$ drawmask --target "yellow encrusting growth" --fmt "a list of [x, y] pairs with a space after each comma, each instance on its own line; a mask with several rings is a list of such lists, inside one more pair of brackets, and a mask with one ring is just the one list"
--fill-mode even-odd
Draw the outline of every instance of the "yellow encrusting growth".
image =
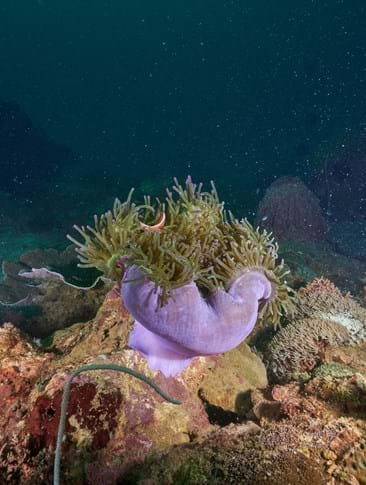
[[[204, 294], [209, 294], [219, 288], [227, 289], [235, 276], [246, 270], [256, 268], [264, 272], [271, 281], [275, 291], [275, 296], [262, 310], [262, 316], [277, 324], [283, 314], [293, 313], [295, 295], [285, 282], [286, 271], [283, 261], [278, 262], [278, 246], [271, 235], [265, 231], [255, 230], [246, 219], [239, 220], [224, 209], [224, 203], [220, 201], [213, 181], [210, 192], [202, 192], [202, 184], [195, 185], [188, 176], [185, 187], [181, 186], [175, 178], [172, 192], [168, 188], [165, 201], [152, 204], [149, 196], [145, 196], [143, 205], [132, 204], [132, 189], [126, 201], [122, 203], [116, 198], [113, 209], [98, 217], [94, 215], [94, 227], [74, 226], [84, 240], [80, 242], [72, 237], [67, 237], [76, 245], [81, 267], [95, 267], [111, 279], [119, 280], [122, 276], [124, 263], [137, 265], [145, 275], [161, 289], [161, 303], [163, 304], [172, 289], [194, 281]], [[162, 211], [166, 214], [165, 224], [161, 231], [145, 231], [140, 223], [151, 224]]]

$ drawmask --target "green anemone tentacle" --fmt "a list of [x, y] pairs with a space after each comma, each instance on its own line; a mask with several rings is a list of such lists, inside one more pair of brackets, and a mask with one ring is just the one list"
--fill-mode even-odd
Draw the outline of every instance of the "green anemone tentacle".
[[[141, 271], [161, 289], [160, 301], [163, 305], [173, 289], [194, 281], [202, 292], [207, 294], [221, 288], [227, 288], [236, 274], [246, 268], [259, 268], [266, 272], [276, 289], [276, 296], [262, 311], [261, 318], [266, 318], [274, 324], [278, 324], [282, 316], [294, 311], [295, 294], [286, 281], [287, 271], [282, 260], [278, 262], [278, 246], [271, 234], [254, 228], [246, 219], [236, 219], [231, 212], [225, 210], [224, 202], [220, 202], [218, 194], [213, 181], [209, 192], [204, 192], [202, 184], [197, 185], [188, 177], [185, 186], [180, 185], [176, 178], [172, 190], [167, 189], [165, 201], [153, 204], [149, 196], [145, 196], [143, 205], [137, 205], [132, 202], [133, 189], [124, 203], [117, 199], [112, 210], [98, 217], [94, 216], [94, 227], [74, 226], [83, 239], [82, 243], [68, 235], [71, 241], [76, 244], [81, 267], [96, 267], [109, 278], [120, 281], [123, 271], [116, 262], [120, 256], [126, 256], [130, 262], [140, 267]], [[151, 224], [160, 212], [164, 211], [166, 218], [164, 227], [160, 232], [144, 230], [139, 223]]]

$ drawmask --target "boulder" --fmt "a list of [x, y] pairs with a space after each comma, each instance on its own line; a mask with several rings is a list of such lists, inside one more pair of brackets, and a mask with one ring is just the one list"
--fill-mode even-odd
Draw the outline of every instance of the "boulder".
[[151, 372], [142, 354], [129, 348], [127, 342], [133, 321], [121, 303], [117, 291], [110, 291], [94, 319], [86, 323], [80, 323], [55, 333], [47, 348], [38, 348], [21, 332], [11, 324], [6, 324], [0, 334], [0, 395], [10, 395], [4, 403], [0, 431], [0, 482], [13, 483], [30, 483], [42, 479], [42, 483], [51, 483], [54, 453], [63, 387], [67, 376], [78, 367], [92, 363], [110, 363], [126, 366], [149, 377], [172, 398], [182, 401], [181, 406], [168, 403], [148, 385], [132, 376], [111, 371], [95, 371], [79, 375], [72, 384], [62, 461], [62, 475], [65, 483], [96, 483], [113, 484], [132, 467], [142, 463], [149, 453], [168, 449], [173, 445], [185, 443], [216, 428], [210, 414], [211, 408], [220, 409], [227, 416], [237, 417], [240, 413], [239, 398], [257, 387], [264, 387], [267, 383], [265, 368], [259, 358], [244, 344], [224, 355], [196, 358], [184, 372], [175, 377], [166, 378], [159, 372]]

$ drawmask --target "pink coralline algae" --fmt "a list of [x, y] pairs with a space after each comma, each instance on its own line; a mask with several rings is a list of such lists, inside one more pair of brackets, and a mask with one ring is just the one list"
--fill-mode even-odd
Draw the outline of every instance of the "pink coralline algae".
[[282, 177], [274, 182], [267, 190], [264, 197], [259, 205], [256, 221], [260, 227], [272, 232], [279, 241], [298, 241], [302, 242], [311, 241], [319, 241], [325, 239], [325, 220], [318, 199], [305, 185], [298, 177]]
[[[118, 390], [114, 390], [110, 392], [99, 392], [94, 383], [85, 382], [81, 384], [73, 384], [73, 391], [70, 397], [70, 402], [68, 408], [68, 413], [75, 416], [75, 421], [79, 423], [92, 437], [90, 445], [92, 449], [97, 449], [105, 447], [109, 441], [110, 435], [117, 423], [116, 421], [117, 411], [122, 401], [122, 396]], [[27, 418], [26, 426], [28, 431], [32, 437], [32, 446], [33, 450], [38, 452], [45, 447], [54, 446], [56, 442], [57, 428], [60, 416], [61, 393], [57, 393], [53, 399], [43, 395], [38, 397], [32, 409]], [[76, 431], [76, 426], [68, 425], [66, 432]]]

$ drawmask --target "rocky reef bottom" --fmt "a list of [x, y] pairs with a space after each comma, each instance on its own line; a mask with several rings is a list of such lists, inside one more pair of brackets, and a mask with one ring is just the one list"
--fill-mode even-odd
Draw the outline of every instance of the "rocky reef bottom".
[[[2, 315], [9, 317], [0, 330], [0, 483], [15, 485], [51, 484], [53, 480], [53, 465], [63, 389], [68, 376], [80, 366], [91, 364], [116, 364], [128, 367], [149, 377], [169, 396], [182, 402], [178, 405], [167, 402], [148, 385], [132, 376], [108, 370], [82, 373], [72, 383], [61, 462], [61, 484], [120, 485], [232, 484], [307, 485], [366, 484], [366, 310], [360, 275], [358, 300], [326, 279], [316, 277], [299, 291], [299, 308], [294, 318], [275, 334], [269, 327], [259, 328], [248, 342], [222, 355], [196, 358], [186, 370], [177, 376], [166, 378], [159, 372], [151, 372], [140, 353], [128, 348], [128, 336], [133, 323], [116, 290], [104, 287], [86, 295], [75, 289], [65, 288], [57, 281], [46, 281], [30, 289], [32, 300], [41, 306], [43, 314], [19, 318], [18, 307], [9, 307]], [[38, 252], [24, 256], [19, 264], [6, 264], [7, 276], [1, 289], [4, 297], [24, 298], [26, 289], [16, 277], [19, 267], [34, 266], [36, 262], [63, 258], [65, 268], [69, 264], [68, 253]], [[303, 248], [296, 248], [295, 256], [303, 257]], [[84, 321], [79, 320], [78, 304], [83, 310]], [[59, 300], [66, 313], [56, 307]], [[307, 264], [316, 267], [309, 255]]]

